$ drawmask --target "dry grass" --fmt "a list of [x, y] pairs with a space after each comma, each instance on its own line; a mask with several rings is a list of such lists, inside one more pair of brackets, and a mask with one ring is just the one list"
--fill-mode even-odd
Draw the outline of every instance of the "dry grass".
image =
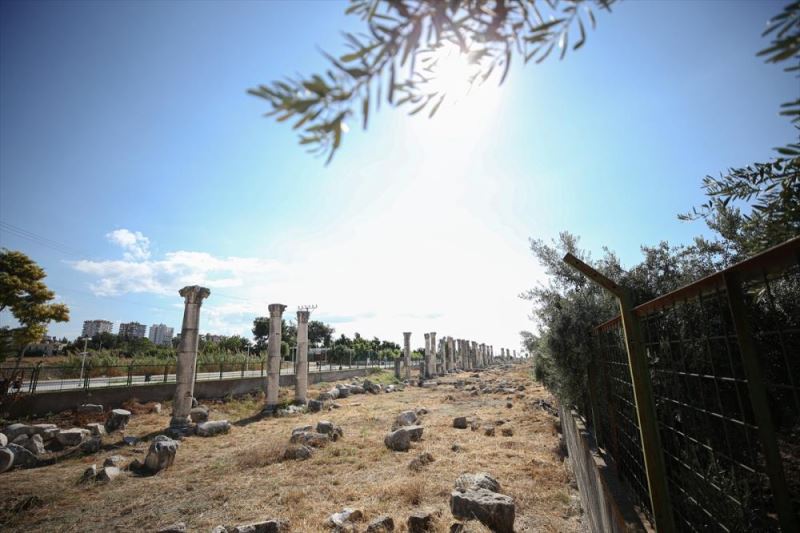
[[[182, 443], [173, 467], [153, 477], [137, 477], [127, 473], [108, 485], [76, 485], [84, 468], [113, 454], [142, 459], [148, 443], [111, 450], [33, 470], [19, 470], [3, 474], [0, 529], [11, 531], [148, 531], [178, 521], [184, 521], [191, 531], [208, 531], [218, 524], [233, 525], [272, 517], [289, 519], [295, 532], [324, 531], [325, 518], [347, 506], [358, 508], [366, 515], [360, 529], [372, 518], [386, 513], [394, 518], [399, 531], [405, 531], [408, 514], [424, 508], [442, 512], [436, 530], [447, 531], [453, 520], [447, 503], [455, 478], [463, 472], [488, 471], [500, 481], [503, 492], [514, 497], [517, 507], [516, 531], [556, 532], [580, 530], [579, 511], [567, 468], [553, 453], [558, 443], [550, 414], [526, 404], [546, 395], [545, 391], [528, 380], [528, 369], [518, 368], [511, 372], [483, 372], [482, 379], [501, 377], [527, 383], [526, 399], [515, 399], [513, 409], [505, 408], [505, 394], [474, 395], [444, 385], [435, 390], [410, 387], [400, 393], [352, 396], [338, 401], [342, 408], [323, 413], [260, 420], [233, 428], [229, 434], [213, 438], [189, 438]], [[319, 450], [307, 461], [283, 461], [282, 455], [294, 427], [313, 424], [322, 419], [329, 419], [344, 428], [344, 438]], [[423, 406], [430, 411], [421, 418], [425, 436], [407, 453], [390, 452], [382, 440], [399, 411]], [[259, 412], [264, 399], [255, 397], [223, 403], [210, 402], [211, 419], [244, 420]], [[502, 420], [515, 431], [513, 437], [485, 437], [482, 431], [459, 430], [451, 427], [454, 416], [476, 416], [486, 423]], [[165, 429], [169, 421], [169, 405], [159, 414], [148, 413], [134, 416], [125, 434], [143, 436]], [[426, 451], [436, 459], [416, 472], [409, 469], [409, 461]], [[478, 524], [470, 524], [468, 532], [487, 531]], [[121, 441], [118, 434], [106, 438], [108, 444]], [[13, 512], [12, 507], [26, 505], [25, 512]], [[450, 449], [458, 442], [461, 452]]]

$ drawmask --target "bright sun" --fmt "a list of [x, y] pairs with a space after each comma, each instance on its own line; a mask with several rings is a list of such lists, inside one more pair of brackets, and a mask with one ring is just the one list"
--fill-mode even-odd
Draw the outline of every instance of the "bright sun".
[[468, 94], [473, 87], [470, 81], [479, 70], [479, 66], [469, 62], [468, 55], [462, 52], [456, 45], [446, 44], [431, 54], [425, 61], [430, 68], [430, 72], [424, 73], [432, 78], [426, 85], [432, 90], [440, 94], [446, 94], [446, 100], [457, 101]]

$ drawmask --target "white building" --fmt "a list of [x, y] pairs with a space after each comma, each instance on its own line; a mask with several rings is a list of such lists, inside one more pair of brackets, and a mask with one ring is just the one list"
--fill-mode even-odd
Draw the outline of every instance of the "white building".
[[111, 333], [113, 325], [112, 321], [102, 320], [88, 320], [83, 322], [82, 337], [93, 337], [102, 333]]
[[149, 334], [148, 337], [151, 342], [157, 345], [170, 346], [171, 344], [174, 332], [174, 328], [161, 324], [155, 324], [150, 326]]
[[146, 329], [146, 325], [135, 322], [128, 323], [121, 323], [119, 327], [119, 337], [128, 339], [141, 338], [145, 338]]

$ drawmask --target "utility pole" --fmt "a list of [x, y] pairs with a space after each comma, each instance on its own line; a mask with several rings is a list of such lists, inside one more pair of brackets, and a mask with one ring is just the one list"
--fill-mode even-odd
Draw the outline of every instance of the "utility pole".
[[80, 375], [80, 381], [83, 382], [84, 372], [85, 362], [87, 354], [87, 351], [88, 337], [84, 337], [84, 348], [82, 354], [82, 359]]

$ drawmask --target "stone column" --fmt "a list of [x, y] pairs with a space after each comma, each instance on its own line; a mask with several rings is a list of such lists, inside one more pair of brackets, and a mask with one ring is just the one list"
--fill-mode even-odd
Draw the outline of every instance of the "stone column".
[[295, 403], [303, 405], [307, 403], [308, 373], [308, 324], [310, 313], [307, 309], [297, 310], [297, 347], [296, 364], [295, 387]]
[[437, 374], [436, 363], [436, 332], [430, 332], [430, 342], [431, 352], [430, 365], [428, 370], [429, 372], [429, 377], [433, 377]]
[[410, 380], [411, 376], [411, 357], [410, 342], [411, 332], [404, 332], [404, 351], [405, 373], [405, 378]]
[[420, 376], [421, 379], [426, 379], [430, 377], [429, 373], [430, 365], [431, 351], [430, 346], [430, 334], [425, 332], [424, 336], [425, 340], [425, 350], [423, 367], [424, 369]]
[[270, 413], [274, 412], [277, 408], [278, 403], [279, 383], [281, 360], [281, 336], [282, 314], [287, 307], [282, 304], [270, 304], [268, 308], [270, 315], [269, 327], [270, 331], [268, 343], [267, 380], [267, 401], [264, 411]]
[[471, 344], [471, 367], [473, 368], [477, 368], [478, 360], [478, 344], [476, 341], [472, 341]]
[[468, 367], [467, 363], [468, 361], [468, 356], [466, 346], [466, 342], [463, 338], [459, 340], [460, 345], [460, 349], [459, 347], [461, 361], [460, 362], [460, 366], [462, 370], [466, 370]]
[[182, 288], [179, 292], [180, 296], [184, 297], [185, 305], [176, 369], [176, 384], [172, 417], [169, 426], [177, 429], [190, 427], [191, 423], [190, 414], [195, 376], [196, 361], [199, 341], [199, 317], [202, 301], [210, 295], [210, 289], [194, 285]]
[[455, 368], [455, 345], [453, 337], [448, 337], [448, 349], [447, 372], [453, 372]]

